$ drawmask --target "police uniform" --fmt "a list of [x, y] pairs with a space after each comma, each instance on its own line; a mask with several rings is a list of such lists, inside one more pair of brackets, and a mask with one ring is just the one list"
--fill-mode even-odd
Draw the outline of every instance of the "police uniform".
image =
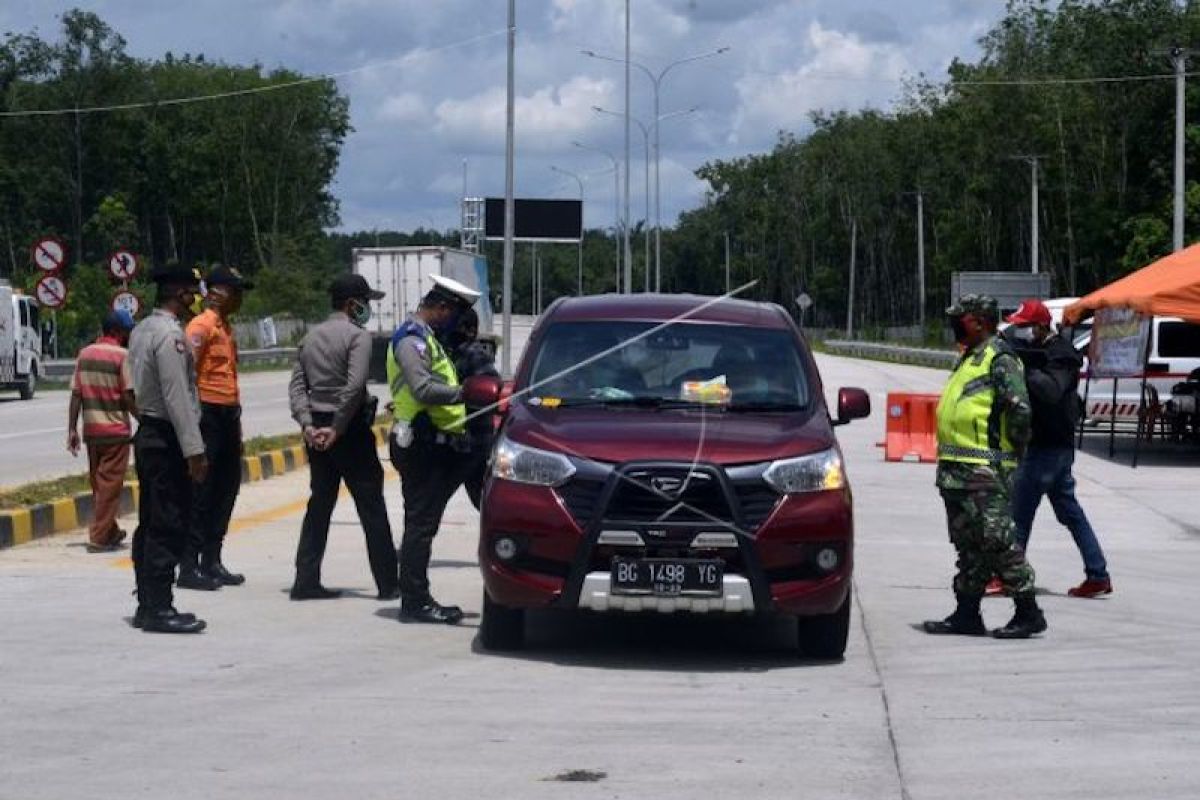
[[[462, 618], [461, 608], [440, 606], [431, 596], [428, 570], [433, 540], [437, 534], [446, 505], [468, 475], [472, 462], [466, 428], [467, 413], [454, 364], [432, 329], [418, 313], [412, 315], [396, 330], [387, 354], [387, 374], [396, 421], [389, 443], [391, 460], [400, 475], [404, 506], [404, 530], [400, 552], [401, 620], [457, 623]], [[433, 275], [434, 288], [423, 302], [423, 306], [434, 304], [453, 306], [465, 312], [478, 298], [480, 294], [455, 281]]]
[[[129, 356], [140, 425], [133, 442], [140, 493], [138, 526], [132, 541], [138, 603], [134, 624], [148, 631], [193, 632], [203, 629], [204, 623], [191, 615], [174, 612], [172, 588], [190, 517], [193, 490], [185, 459], [204, 455], [205, 449], [199, 426], [200, 411], [194, 378], [193, 358], [178, 317], [165, 307], [157, 308], [134, 328], [129, 341]], [[158, 269], [152, 276], [159, 285], [159, 292], [174, 286], [195, 292], [199, 281], [191, 269]]]
[[[945, 506], [950, 538], [957, 552], [957, 571], [953, 584], [959, 607], [948, 619], [924, 623], [928, 633], [986, 634], [979, 608], [986, 584], [992, 575], [998, 575], [1017, 605], [1017, 617], [1005, 628], [994, 633], [1000, 638], [1024, 638], [1005, 634], [1018, 622], [1030, 624], [1030, 633], [1046, 629], [1034, 597], [1034, 572], [1015, 543], [1010, 501], [1013, 476], [1021, 453], [1029, 439], [1031, 411], [1021, 363], [1002, 338], [993, 335], [963, 352], [954, 369], [937, 406], [938, 464], [936, 482]], [[968, 295], [946, 311], [949, 318], [956, 321], [970, 315], [998, 320], [998, 307], [991, 297]], [[1032, 630], [1035, 619], [1040, 619], [1040, 630]]]
[[[224, 585], [241, 585], [245, 578], [225, 568], [222, 558], [223, 544], [241, 484], [242, 435], [237, 344], [232, 325], [211, 306], [188, 323], [185, 333], [196, 363], [196, 381], [201, 411], [200, 424], [209, 470], [206, 480], [196, 488], [188, 536], [177, 585], [185, 588], [214, 589]], [[205, 278], [206, 287], [226, 286], [238, 291], [250, 290], [254, 286], [234, 269], [217, 266]]]
[[[331, 518], [343, 480], [352, 495], [366, 539], [369, 563], [381, 600], [398, 597], [396, 552], [383, 494], [383, 473], [372, 428], [377, 402], [366, 390], [371, 350], [371, 335], [339, 309], [308, 333], [301, 344], [289, 388], [292, 417], [305, 429], [334, 429], [338, 437], [327, 450], [308, 445], [311, 496], [302, 525], [295, 562], [296, 574], [290, 597], [295, 600], [336, 598], [340, 592], [323, 587], [319, 579]], [[360, 275], [344, 275], [335, 280], [330, 290], [335, 308], [341, 309], [349, 300], [358, 300], [364, 309], [369, 299], [381, 299], [384, 293], [372, 291]]]

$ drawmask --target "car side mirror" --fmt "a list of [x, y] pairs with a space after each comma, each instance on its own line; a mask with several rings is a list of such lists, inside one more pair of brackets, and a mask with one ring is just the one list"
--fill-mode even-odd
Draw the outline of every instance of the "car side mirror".
[[469, 406], [477, 408], [486, 408], [495, 406], [499, 403], [501, 395], [501, 380], [495, 376], [478, 375], [467, 378], [463, 384], [463, 401]]
[[840, 388], [838, 394], [838, 415], [834, 425], [844, 425], [854, 420], [870, 417], [871, 405], [869, 394], [860, 388]]

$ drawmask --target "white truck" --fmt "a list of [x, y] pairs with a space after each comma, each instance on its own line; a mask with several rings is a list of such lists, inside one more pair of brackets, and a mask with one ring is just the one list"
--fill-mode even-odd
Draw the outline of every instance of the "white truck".
[[439, 246], [355, 248], [352, 252], [352, 271], [364, 277], [372, 288], [385, 293], [384, 299], [371, 302], [372, 315], [367, 327], [375, 340], [372, 356], [371, 377], [376, 380], [384, 380], [384, 362], [387, 346], [394, 331], [417, 306], [424, 295], [434, 287], [430, 276], [436, 274], [454, 279], [482, 293], [474, 308], [479, 315], [481, 339], [492, 340], [493, 318], [486, 258], [478, 254]]
[[31, 399], [35, 394], [38, 378], [42, 368], [42, 352], [39, 308], [32, 298], [18, 292], [6, 282], [0, 282], [0, 390], [17, 389], [23, 400]]

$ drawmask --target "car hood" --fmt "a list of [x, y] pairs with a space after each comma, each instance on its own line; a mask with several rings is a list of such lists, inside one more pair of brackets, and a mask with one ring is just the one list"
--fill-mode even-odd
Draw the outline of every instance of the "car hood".
[[755, 463], [817, 452], [830, 448], [835, 442], [832, 429], [823, 407], [787, 414], [733, 413], [713, 411], [582, 408], [539, 408], [520, 403], [513, 405], [504, 433], [518, 443], [577, 457], [612, 463], [653, 460], [686, 461], [698, 460], [725, 465]]

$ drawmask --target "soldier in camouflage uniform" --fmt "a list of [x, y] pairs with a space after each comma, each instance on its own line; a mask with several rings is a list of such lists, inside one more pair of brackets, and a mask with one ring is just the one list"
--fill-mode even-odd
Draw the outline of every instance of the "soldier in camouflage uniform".
[[938, 453], [937, 484], [946, 507], [950, 538], [958, 553], [957, 571], [953, 585], [959, 606], [947, 619], [924, 622], [926, 632], [936, 634], [986, 635], [987, 631], [979, 609], [985, 587], [992, 575], [998, 575], [1017, 609], [1009, 624], [992, 632], [997, 639], [1027, 638], [1046, 629], [1046, 622], [1034, 596], [1034, 572], [1015, 543], [1010, 498], [1013, 477], [1019, 457], [1030, 437], [1031, 409], [1021, 363], [1006, 343], [995, 335], [1000, 315], [996, 301], [988, 296], [965, 295], [946, 312], [963, 351], [938, 405]]

